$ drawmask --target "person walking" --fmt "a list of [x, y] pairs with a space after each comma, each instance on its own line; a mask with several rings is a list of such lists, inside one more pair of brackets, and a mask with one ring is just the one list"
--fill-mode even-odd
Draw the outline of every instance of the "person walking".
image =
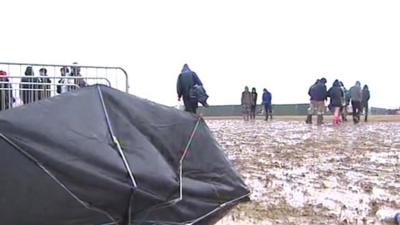
[[311, 103], [308, 114], [307, 118], [306, 123], [311, 124], [312, 124], [312, 115], [316, 113], [317, 115], [317, 124], [320, 125], [323, 123], [323, 116], [325, 112], [325, 101], [327, 98], [328, 92], [327, 94], [326, 82], [327, 82], [326, 78], [321, 78], [318, 82], [318, 83], [312, 86], [309, 91], [310, 98]]
[[248, 121], [250, 117], [250, 111], [252, 100], [252, 96], [250, 92], [249, 93], [249, 89], [246, 85], [245, 88], [243, 92], [242, 91], [241, 102], [243, 118], [246, 121]]
[[256, 87], [255, 89], [253, 86], [251, 94], [252, 99], [251, 104], [251, 110], [250, 119], [251, 119], [255, 120], [256, 116], [256, 112], [257, 102], [258, 95], [256, 91]]
[[201, 81], [195, 72], [192, 71], [187, 64], [184, 64], [184, 65], [178, 77], [177, 82], [177, 89], [178, 101], [180, 101], [182, 97], [183, 99], [184, 104], [185, 108], [185, 111], [193, 113], [196, 113], [198, 106], [198, 99], [194, 98], [191, 94], [191, 89], [196, 85], [203, 86], [202, 82]]
[[362, 92], [362, 98], [361, 105], [362, 103], [362, 108], [364, 111], [364, 116], [365, 116], [364, 120], [366, 123], [368, 119], [369, 107], [368, 102], [370, 98], [370, 92], [368, 86], [369, 85], [364, 85]]
[[306, 123], [308, 124], [312, 124], [312, 116], [314, 112], [313, 111], [313, 100], [314, 100], [312, 95], [311, 92], [312, 88], [320, 82], [320, 79], [317, 79], [315, 83], [312, 85], [310, 87], [308, 91], [308, 95], [310, 96], [310, 102], [308, 110], [307, 118], [306, 119]]
[[362, 108], [361, 104], [362, 96], [361, 88], [361, 84], [358, 80], [354, 86], [350, 88], [350, 96], [352, 108], [352, 113], [354, 125], [360, 122], [360, 115]]
[[46, 68], [41, 68], [39, 71], [40, 77], [37, 78], [37, 83], [38, 83], [37, 87], [39, 90], [37, 91], [38, 95], [38, 100], [40, 100], [46, 98], [51, 97], [51, 81], [48, 77]]
[[349, 101], [349, 93], [347, 89], [345, 87], [343, 83], [343, 82], [339, 81], [342, 92], [342, 106], [340, 110], [341, 115], [342, 119], [342, 121], [346, 122], [347, 120], [348, 109]]
[[341, 88], [340, 84], [338, 80], [335, 80], [332, 86], [328, 91], [328, 97], [330, 98], [330, 102], [329, 107], [333, 113], [333, 118], [332, 123], [335, 125], [339, 125], [340, 123], [340, 110], [343, 104], [342, 99], [343, 101], [343, 92]]
[[268, 118], [269, 116], [272, 121], [272, 96], [270, 92], [265, 88], [264, 87], [262, 99], [262, 104], [264, 108], [265, 112], [265, 120], [268, 121]]

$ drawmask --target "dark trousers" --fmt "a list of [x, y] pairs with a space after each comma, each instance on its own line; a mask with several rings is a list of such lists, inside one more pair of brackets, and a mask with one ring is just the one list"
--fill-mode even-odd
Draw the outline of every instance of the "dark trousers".
[[272, 108], [271, 104], [264, 104], [264, 106], [266, 119], [267, 121], [269, 116], [271, 120], [272, 118]]
[[198, 102], [193, 100], [189, 98], [183, 98], [185, 109], [185, 111], [189, 112], [196, 113], [198, 106]]
[[352, 110], [353, 120], [354, 123], [358, 123], [360, 120], [360, 116], [362, 109], [361, 102], [359, 101], [353, 101], [351, 102], [352, 106]]
[[251, 106], [250, 119], [255, 119], [256, 115], [256, 106], [255, 105], [253, 106], [254, 105]]
[[365, 115], [364, 121], [367, 122], [368, 118], [368, 111], [369, 109], [368, 102], [364, 103], [363, 103], [362, 107], [364, 111], [364, 117]]
[[[5, 90], [0, 90], [0, 111], [8, 109], [12, 107], [12, 98], [11, 91]], [[0, 86], [1, 88], [1, 84]]]

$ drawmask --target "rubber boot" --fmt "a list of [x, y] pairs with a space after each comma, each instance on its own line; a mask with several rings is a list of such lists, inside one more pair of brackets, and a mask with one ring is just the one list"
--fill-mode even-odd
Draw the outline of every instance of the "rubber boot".
[[317, 125], [322, 125], [323, 123], [323, 115], [318, 115], [317, 120]]
[[353, 120], [354, 124], [358, 124], [360, 120], [359, 117], [360, 119], [360, 117], [356, 115], [357, 116], [353, 116]]
[[332, 121], [333, 125], [339, 125], [340, 123], [340, 118], [338, 116], [334, 116]]
[[306, 124], [312, 124], [312, 115], [307, 115]]

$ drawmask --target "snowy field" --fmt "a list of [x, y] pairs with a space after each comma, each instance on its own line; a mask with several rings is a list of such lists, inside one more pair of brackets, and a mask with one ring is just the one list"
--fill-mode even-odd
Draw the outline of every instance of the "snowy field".
[[207, 120], [208, 125], [225, 151], [227, 155], [252, 191], [251, 202], [240, 205], [218, 223], [218, 225], [315, 224], [379, 224], [375, 219], [376, 210], [384, 208], [400, 210], [400, 122], [377, 122], [361, 123], [356, 126], [349, 122], [337, 127], [331, 126], [329, 122], [324, 126], [308, 125], [301, 121], [280, 121], [266, 122], [261, 120], [249, 122], [238, 120]]

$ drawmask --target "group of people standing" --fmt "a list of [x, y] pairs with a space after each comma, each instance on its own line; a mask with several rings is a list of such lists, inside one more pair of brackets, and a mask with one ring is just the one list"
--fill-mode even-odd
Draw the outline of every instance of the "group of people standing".
[[47, 68], [41, 68], [39, 71], [40, 76], [34, 76], [34, 71], [32, 67], [28, 66], [24, 72], [25, 77], [21, 78], [20, 87], [20, 97], [23, 103], [24, 104], [28, 104], [51, 96], [51, 80], [47, 76]]
[[328, 108], [333, 114], [333, 124], [337, 125], [343, 121], [347, 121], [348, 107], [351, 101], [353, 122], [356, 124], [360, 122], [360, 116], [363, 110], [365, 115], [364, 121], [367, 122], [368, 118], [368, 110], [369, 108], [368, 103], [370, 96], [368, 85], [364, 85], [361, 89], [361, 84], [358, 80], [354, 86], [347, 90], [342, 82], [338, 80], [334, 81], [331, 88], [328, 90], [326, 86], [327, 81], [326, 78], [321, 78], [316, 81], [309, 89], [308, 93], [310, 97], [310, 106], [308, 110], [308, 115], [305, 123], [312, 124], [312, 115], [317, 114], [317, 124], [323, 124], [323, 116], [326, 109], [325, 102], [329, 97], [330, 101]]
[[[34, 70], [32, 66], [27, 66], [25, 70], [24, 74], [19, 83], [16, 83], [20, 88], [13, 90], [12, 85], [6, 71], [0, 70], [0, 110], [10, 109], [15, 101], [16, 103], [17, 94], [16, 90], [19, 90], [19, 96], [22, 104], [27, 104], [50, 97], [54, 89], [52, 89], [52, 82], [47, 73], [47, 68], [39, 68], [39, 76], [35, 76]], [[59, 79], [57, 84], [55, 84], [56, 88], [56, 92], [60, 94], [66, 92], [74, 90], [78, 88], [88, 86], [82, 77], [81, 79], [80, 68], [75, 62], [71, 69], [71, 73], [69, 67], [63, 67], [59, 70], [63, 78]]]
[[[51, 80], [48, 76], [46, 68], [39, 68], [39, 76], [35, 76], [33, 68], [34, 67], [28, 66], [25, 71], [25, 77], [21, 78], [20, 89], [20, 97], [24, 105], [46, 98], [51, 97], [51, 90], [52, 92], [51, 84]], [[56, 88], [56, 92], [60, 94], [78, 89], [78, 88], [87, 86], [86, 82], [85, 82], [80, 73], [80, 67], [75, 63], [73, 64], [77, 66], [71, 66], [71, 72], [69, 67], [60, 67], [60, 73], [63, 78], [59, 79]]]
[[[251, 93], [249, 90], [248, 86], [245, 86], [244, 90], [242, 93], [241, 99], [241, 103], [243, 119], [246, 121], [251, 120], [255, 120], [256, 117], [257, 103], [258, 94], [255, 87], [253, 87]], [[262, 103], [265, 113], [265, 120], [268, 121], [268, 119], [272, 119], [272, 96], [270, 92], [265, 88], [264, 87], [262, 99]]]

